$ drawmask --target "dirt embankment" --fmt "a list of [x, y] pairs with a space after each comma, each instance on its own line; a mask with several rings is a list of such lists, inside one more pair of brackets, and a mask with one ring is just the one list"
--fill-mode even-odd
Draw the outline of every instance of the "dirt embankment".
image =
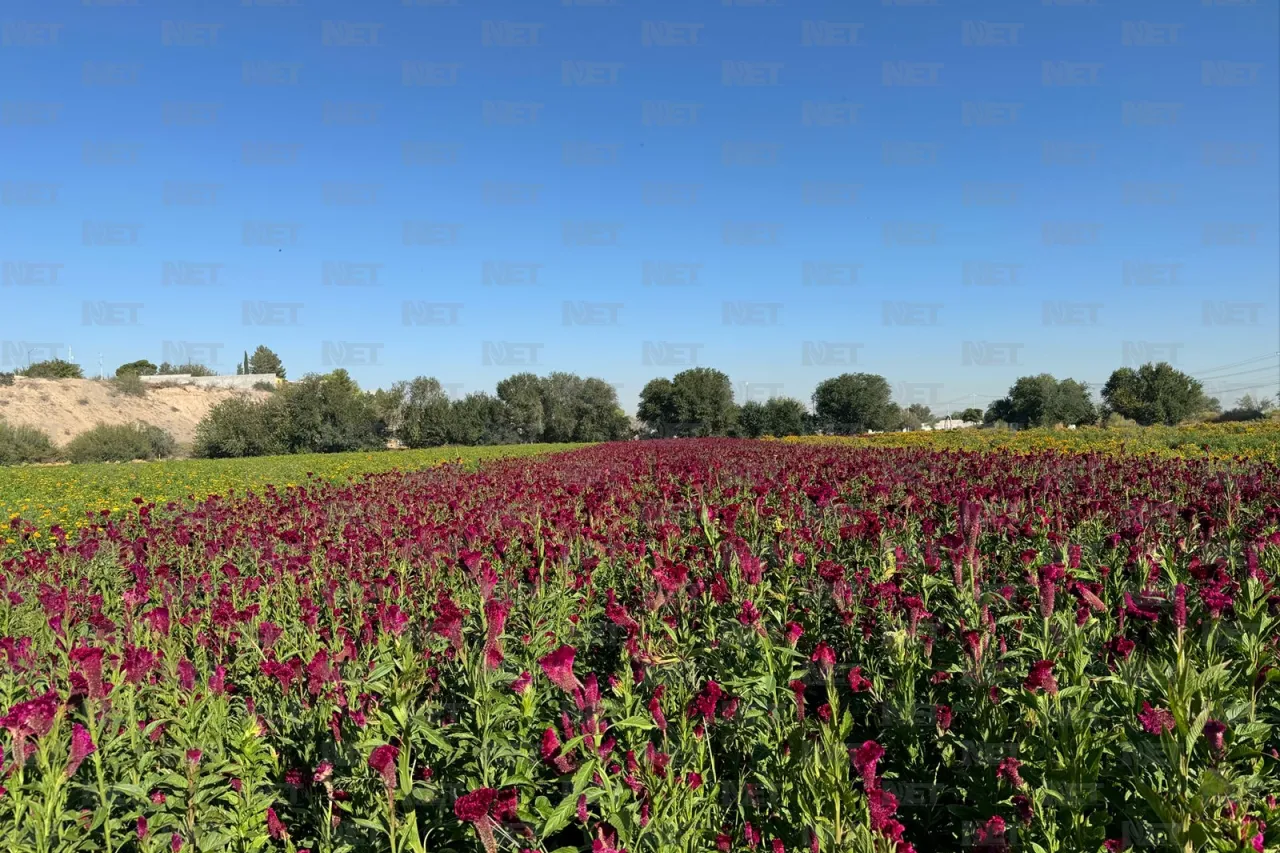
[[12, 386], [0, 386], [0, 417], [12, 424], [38, 427], [48, 433], [56, 444], [65, 445], [75, 436], [99, 423], [120, 424], [140, 421], [157, 426], [171, 433], [180, 445], [191, 445], [197, 424], [215, 404], [235, 396], [266, 399], [270, 392], [188, 386], [168, 387], [148, 387], [142, 396], [121, 394], [110, 381], [70, 379], [64, 380], [16, 378]]

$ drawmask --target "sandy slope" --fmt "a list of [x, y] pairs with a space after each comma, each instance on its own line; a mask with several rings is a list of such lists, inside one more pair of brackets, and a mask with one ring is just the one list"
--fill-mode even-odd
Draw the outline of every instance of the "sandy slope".
[[57, 445], [64, 445], [77, 434], [91, 428], [99, 422], [113, 424], [140, 421], [158, 426], [170, 432], [179, 443], [185, 445], [193, 442], [196, 425], [214, 404], [234, 396], [245, 395], [258, 399], [266, 398], [270, 392], [210, 388], [182, 387], [149, 388], [143, 397], [117, 394], [110, 382], [91, 380], [66, 380], [24, 379], [18, 376], [12, 386], [0, 386], [0, 417], [15, 425], [32, 425], [45, 430]]

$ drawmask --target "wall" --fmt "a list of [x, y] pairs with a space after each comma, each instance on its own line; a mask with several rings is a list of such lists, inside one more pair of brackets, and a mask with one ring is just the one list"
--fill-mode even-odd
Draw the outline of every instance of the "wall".
[[141, 380], [147, 384], [163, 384], [186, 385], [201, 387], [233, 388], [251, 390], [256, 384], [265, 382], [275, 386], [280, 380], [273, 374], [225, 375], [202, 377], [198, 377], [187, 374], [172, 374], [170, 375], [142, 376]]

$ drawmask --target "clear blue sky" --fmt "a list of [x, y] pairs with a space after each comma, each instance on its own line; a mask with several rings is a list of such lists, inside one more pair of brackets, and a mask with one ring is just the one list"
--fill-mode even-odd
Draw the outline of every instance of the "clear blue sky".
[[1098, 383], [1121, 364], [1170, 359], [1226, 398], [1277, 391], [1279, 343], [1276, 0], [978, 2], [747, 0], [529, 0], [525, 2], [258, 0], [184, 3], [10, 0], [3, 6], [0, 247], [0, 359], [13, 364], [69, 346], [88, 374], [137, 358], [210, 360], [229, 373], [243, 350], [264, 342], [280, 353], [293, 376], [342, 364], [367, 388], [424, 373], [471, 392], [525, 367], [596, 375], [616, 384], [628, 410], [646, 380], [694, 364], [726, 370], [743, 399], [780, 392], [807, 400], [816, 381], [852, 369], [885, 374], [900, 398], [949, 410], [1002, 393], [1017, 375], [1044, 371]]

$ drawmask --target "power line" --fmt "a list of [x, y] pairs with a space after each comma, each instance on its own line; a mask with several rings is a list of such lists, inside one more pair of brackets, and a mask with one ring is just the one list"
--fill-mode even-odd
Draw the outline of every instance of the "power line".
[[1256, 357], [1233, 363], [1191, 372], [1191, 375], [1199, 377], [1205, 374], [1211, 373], [1261, 361], [1275, 359], [1280, 353], [1272, 353]]

